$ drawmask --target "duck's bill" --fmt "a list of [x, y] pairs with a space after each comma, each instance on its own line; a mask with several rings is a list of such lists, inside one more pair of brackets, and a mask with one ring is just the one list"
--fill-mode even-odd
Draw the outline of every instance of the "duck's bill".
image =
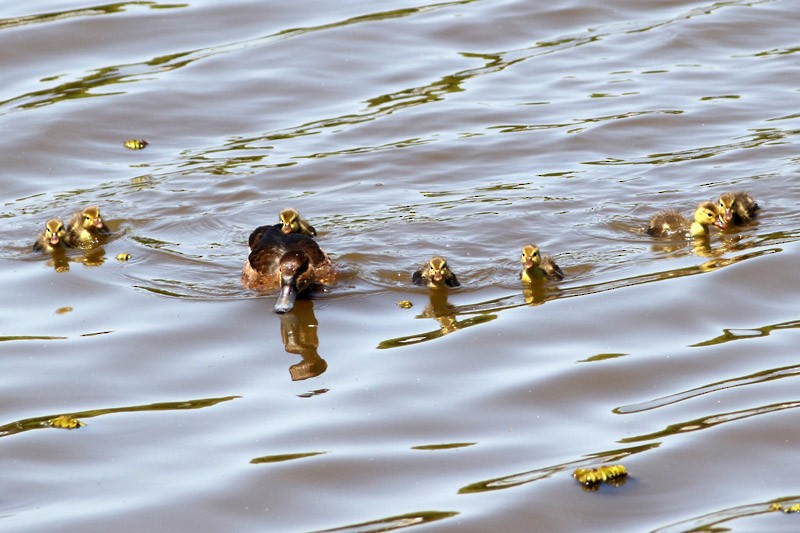
[[274, 308], [274, 312], [280, 314], [286, 313], [292, 310], [297, 296], [297, 291], [294, 284], [286, 284], [281, 286]]
[[722, 230], [726, 229], [727, 225], [726, 221], [722, 217], [718, 217], [715, 222], [714, 225], [720, 229]]

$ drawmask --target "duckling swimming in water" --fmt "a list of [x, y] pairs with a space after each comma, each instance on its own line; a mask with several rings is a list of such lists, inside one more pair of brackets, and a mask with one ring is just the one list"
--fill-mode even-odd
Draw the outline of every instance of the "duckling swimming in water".
[[66, 240], [68, 246], [85, 248], [90, 247], [98, 243], [99, 238], [110, 233], [103, 221], [98, 206], [90, 206], [76, 213], [75, 213], [69, 223]]
[[530, 244], [522, 247], [522, 259], [523, 269], [521, 273], [521, 280], [525, 283], [532, 283], [536, 280], [540, 280], [544, 278], [548, 280], [555, 281], [563, 280], [564, 276], [563, 272], [553, 260], [549, 256], [540, 254], [539, 248], [536, 245]]
[[722, 194], [719, 198], [718, 205], [725, 228], [729, 225], [741, 225], [747, 223], [757, 215], [757, 211], [761, 208], [748, 192], [727, 192]]
[[450, 269], [445, 259], [439, 256], [435, 256], [426, 263], [420, 266], [418, 270], [413, 273], [412, 278], [413, 283], [420, 285], [426, 285], [431, 288], [441, 288], [445, 286], [452, 287], [459, 287], [460, 285], [455, 275]]
[[44, 232], [39, 235], [33, 245], [33, 251], [38, 252], [44, 252], [51, 253], [56, 250], [62, 250], [66, 248], [66, 238], [67, 234], [63, 222], [59, 219], [51, 219], [47, 221]]
[[257, 290], [266, 290], [280, 288], [279, 295], [274, 307], [274, 312], [282, 314], [292, 310], [297, 296], [305, 290], [314, 285], [334, 284], [336, 277], [336, 272], [330, 259], [310, 236], [298, 233], [283, 234], [281, 224], [258, 227], [249, 237], [251, 251], [244, 265], [241, 281], [245, 288]]
[[282, 225], [281, 229], [283, 233], [287, 234], [292, 233], [300, 233], [311, 236], [316, 236], [317, 233], [314, 227], [309, 224], [306, 220], [302, 219], [297, 211], [291, 208], [287, 208], [282, 210], [279, 215], [280, 224]]
[[650, 236], [663, 237], [686, 234], [692, 237], [703, 237], [709, 235], [709, 225], [721, 226], [719, 208], [712, 202], [701, 202], [693, 213], [693, 220], [689, 220], [676, 210], [662, 211], [653, 216], [646, 231]]

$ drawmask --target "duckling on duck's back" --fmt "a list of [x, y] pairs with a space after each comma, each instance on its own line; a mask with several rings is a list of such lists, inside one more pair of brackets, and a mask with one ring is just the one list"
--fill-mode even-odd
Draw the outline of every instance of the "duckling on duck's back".
[[302, 219], [297, 211], [291, 208], [287, 208], [282, 210], [279, 215], [279, 219], [282, 232], [286, 234], [291, 233], [300, 233], [311, 236], [316, 236], [317, 233], [314, 227], [309, 224], [306, 220]]
[[530, 244], [522, 247], [522, 259], [523, 269], [521, 273], [521, 280], [526, 283], [531, 283], [535, 280], [547, 279], [553, 281], [558, 281], [563, 280], [564, 276], [563, 272], [553, 260], [549, 256], [541, 254], [539, 249], [536, 245]]
[[460, 285], [455, 275], [450, 269], [445, 259], [439, 256], [435, 256], [422, 266], [412, 274], [412, 282], [418, 285], [426, 285], [431, 288], [441, 288], [445, 286], [452, 287], [459, 287]]
[[659, 237], [672, 236], [680, 234], [687, 234], [692, 237], [701, 237], [709, 235], [709, 225], [720, 225], [719, 218], [720, 212], [717, 206], [712, 202], [702, 202], [696, 208], [693, 215], [693, 220], [689, 220], [677, 211], [671, 210], [659, 212], [651, 218], [646, 232], [651, 235]]
[[109, 234], [108, 227], [104, 224], [98, 206], [90, 206], [76, 213], [75, 213], [69, 223], [66, 240], [69, 246], [80, 247], [85, 247], [97, 244], [99, 237], [105, 235]]
[[59, 219], [51, 219], [47, 221], [44, 232], [39, 235], [33, 245], [33, 251], [38, 252], [44, 252], [51, 253], [56, 250], [62, 250], [66, 248], [66, 238], [67, 234], [63, 222]]
[[727, 192], [720, 195], [718, 202], [718, 207], [721, 212], [721, 216], [726, 226], [732, 223], [734, 225], [741, 225], [747, 223], [757, 215], [757, 212], [760, 208], [758, 204], [749, 193], [741, 191], [739, 192]]
[[280, 223], [273, 226], [262, 226], [251, 234], [251, 252], [244, 264], [241, 281], [246, 288], [260, 290], [281, 288], [274, 309], [275, 313], [284, 313], [291, 310], [298, 294], [315, 284], [327, 285], [335, 282], [336, 272], [330, 259], [312, 238], [306, 235], [297, 233], [283, 234]]

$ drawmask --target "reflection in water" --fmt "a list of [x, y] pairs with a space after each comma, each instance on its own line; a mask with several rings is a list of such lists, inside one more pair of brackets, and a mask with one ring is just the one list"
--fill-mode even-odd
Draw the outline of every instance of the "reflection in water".
[[641, 412], [669, 405], [705, 394], [740, 386], [758, 384], [788, 377], [800, 376], [800, 364], [766, 370], [743, 376], [713, 383], [678, 393], [647, 401], [615, 408], [613, 412], [617, 414], [628, 414]]
[[276, 463], [311, 457], [325, 454], [329, 452], [308, 452], [304, 453], [285, 454], [265, 456], [252, 459], [249, 463], [253, 464]]
[[91, 410], [67, 413], [58, 413], [16, 421], [0, 426], [0, 437], [7, 436], [35, 429], [50, 428], [49, 421], [59, 416], [67, 416], [74, 419], [83, 419], [97, 417], [103, 415], [128, 412], [151, 411], [183, 410], [196, 409], [214, 406], [219, 403], [239, 398], [241, 396], [229, 396], [227, 397], [213, 398], [175, 402], [168, 402], [134, 406]]
[[390, 531], [407, 527], [420, 525], [456, 516], [460, 513], [456, 512], [425, 511], [418, 512], [384, 518], [336, 528], [316, 531], [315, 533], [373, 533]]
[[789, 409], [800, 407], [800, 401], [793, 402], [783, 402], [754, 408], [728, 412], [710, 416], [699, 418], [684, 422], [669, 425], [663, 430], [648, 434], [620, 439], [618, 442], [623, 443], [639, 442], [654, 439], [711, 428], [717, 425], [729, 422], [736, 421], [758, 415], [767, 414]]
[[649, 444], [595, 453], [587, 455], [585, 459], [580, 459], [507, 476], [474, 483], [458, 489], [459, 494], [476, 493], [508, 488], [547, 478], [557, 473], [595, 464], [599, 462], [606, 463], [618, 462], [627, 457], [659, 447], [660, 443], [656, 442]]
[[680, 533], [694, 531], [732, 531], [732, 529], [715, 527], [723, 523], [742, 518], [750, 517], [762, 514], [780, 511], [780, 506], [786, 507], [800, 503], [800, 496], [796, 495], [758, 503], [743, 505], [725, 509], [676, 523], [653, 530], [651, 533]]
[[723, 329], [723, 335], [689, 346], [696, 347], [708, 346], [725, 343], [730, 341], [744, 339], [750, 339], [758, 337], [766, 337], [773, 331], [779, 330], [800, 328], [800, 320], [795, 320], [762, 327], [753, 329]]
[[457, 320], [458, 308], [450, 304], [447, 299], [448, 291], [441, 289], [431, 289], [429, 293], [429, 304], [417, 318], [433, 318], [440, 324], [438, 329], [425, 333], [388, 339], [379, 343], [378, 349], [391, 348], [415, 344], [425, 341], [434, 339], [461, 329], [474, 325], [488, 322], [497, 318], [496, 314], [483, 314], [462, 320]]
[[293, 381], [303, 380], [321, 375], [327, 368], [327, 362], [320, 357], [317, 350], [319, 345], [318, 332], [318, 323], [313, 310], [313, 303], [309, 300], [298, 300], [291, 312], [279, 315], [281, 324], [281, 338], [288, 353], [300, 355], [303, 360], [289, 367], [290, 376]]

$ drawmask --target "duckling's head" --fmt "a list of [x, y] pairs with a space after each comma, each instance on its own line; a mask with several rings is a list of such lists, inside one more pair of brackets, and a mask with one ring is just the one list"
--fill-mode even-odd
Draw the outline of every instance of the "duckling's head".
[[98, 206], [89, 206], [82, 211], [82, 227], [88, 230], [95, 229], [102, 229], [104, 225]]
[[733, 217], [733, 210], [736, 199], [734, 193], [724, 193], [719, 197], [718, 204], [718, 208], [721, 214], [721, 218], [727, 223], [731, 221]]
[[300, 218], [299, 212], [294, 209], [288, 208], [280, 211], [279, 219], [281, 226], [281, 230], [284, 234], [297, 233], [301, 233]]
[[529, 244], [522, 248], [522, 257], [521, 261], [523, 264], [524, 269], [528, 270], [535, 267], [539, 267], [541, 263], [541, 257], [539, 249], [536, 245]]
[[452, 274], [445, 259], [439, 256], [435, 256], [429, 261], [428, 268], [428, 276], [432, 283], [440, 286], [445, 284], [445, 281], [452, 276]]
[[66, 235], [66, 232], [62, 221], [58, 219], [50, 219], [46, 224], [45, 235], [51, 246], [57, 246]]
[[274, 312], [281, 314], [291, 311], [298, 294], [307, 288], [310, 284], [312, 280], [313, 274], [308, 256], [302, 252], [296, 250], [287, 252], [281, 257], [278, 268], [280, 279], [280, 291], [274, 307]]
[[706, 227], [711, 224], [713, 224], [719, 227], [724, 227], [724, 225], [721, 221], [721, 210], [715, 203], [708, 201], [699, 204], [696, 209], [693, 216], [694, 222]]

